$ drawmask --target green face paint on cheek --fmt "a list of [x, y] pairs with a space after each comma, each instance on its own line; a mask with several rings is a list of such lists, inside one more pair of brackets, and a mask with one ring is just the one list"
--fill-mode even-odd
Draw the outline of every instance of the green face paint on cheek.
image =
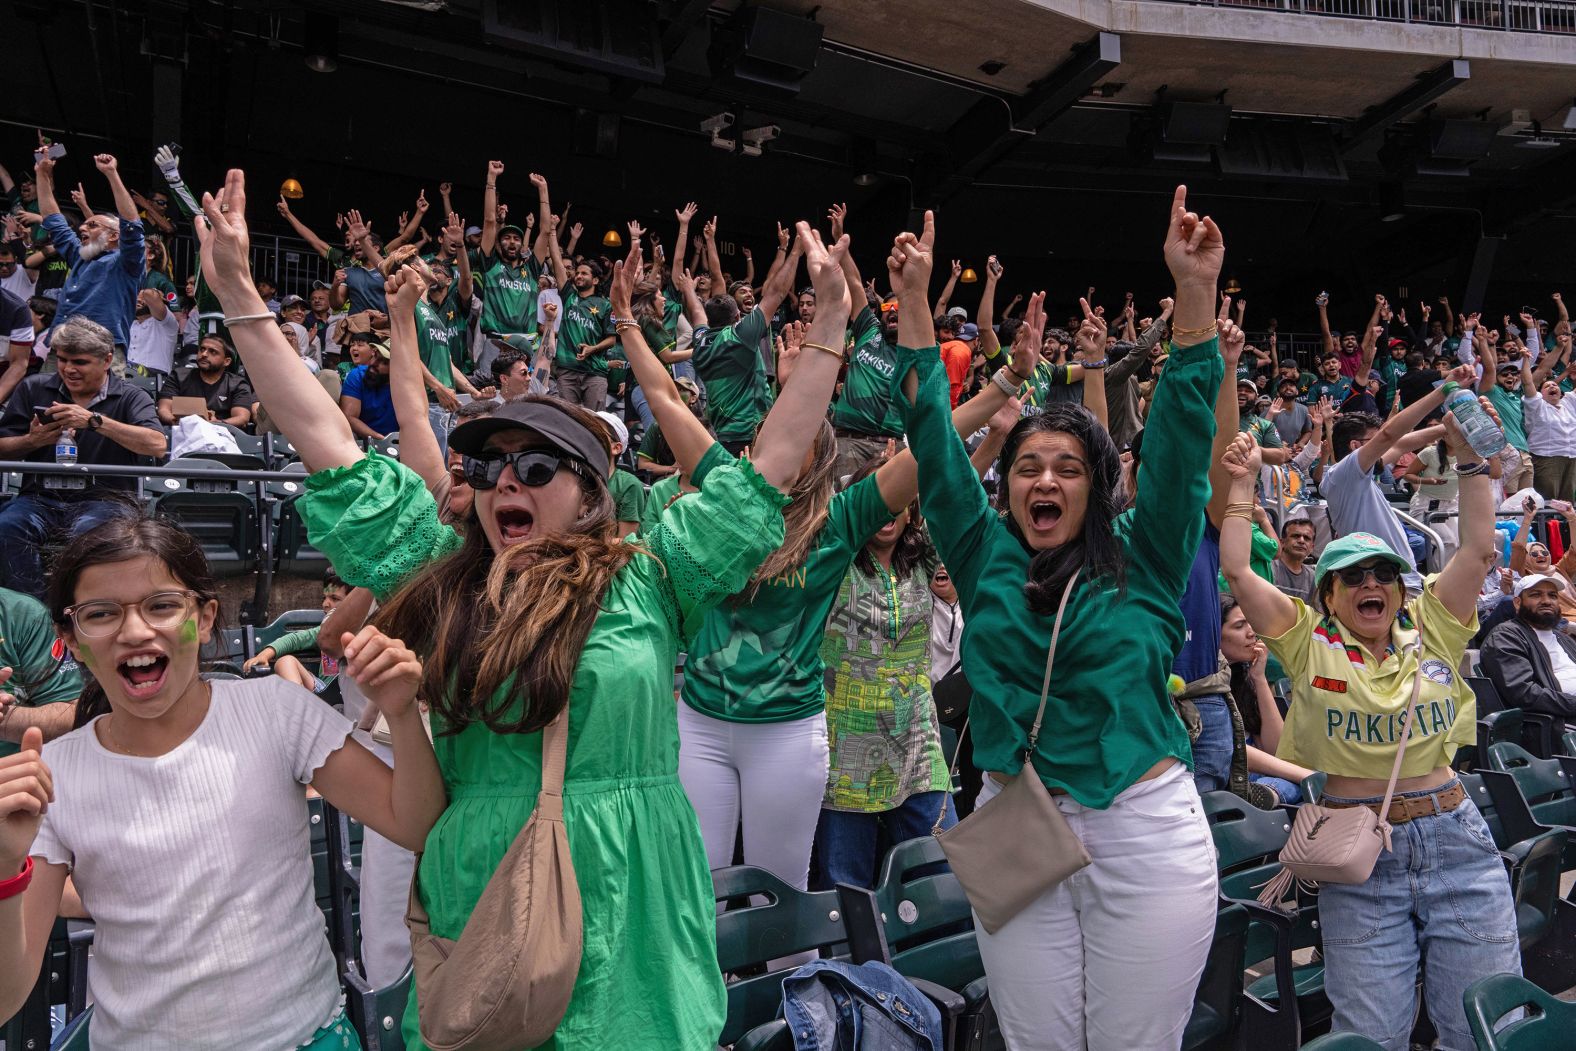
[[91, 649], [85, 642], [79, 641], [78, 646], [81, 663], [92, 669], [95, 662]]
[[189, 618], [181, 625], [180, 638], [183, 643], [190, 644], [197, 642], [197, 626], [195, 618]]

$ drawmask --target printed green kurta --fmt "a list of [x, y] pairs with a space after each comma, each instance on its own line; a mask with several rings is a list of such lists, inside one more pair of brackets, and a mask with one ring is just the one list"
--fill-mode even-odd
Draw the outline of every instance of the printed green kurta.
[[[638, 555], [614, 576], [578, 663], [572, 686], [564, 812], [584, 913], [584, 955], [569, 1010], [547, 1048], [563, 1051], [615, 1048], [711, 1048], [724, 1023], [725, 994], [716, 959], [714, 895], [696, 817], [677, 777], [678, 741], [672, 675], [682, 629], [692, 630], [706, 610], [740, 588], [783, 538], [782, 497], [746, 463], [730, 460], [709, 473], [705, 490], [673, 505], [643, 541], [652, 556]], [[435, 935], [457, 939], [487, 882], [533, 809], [540, 784], [541, 734], [497, 734], [479, 723], [448, 736], [434, 718], [435, 747], [450, 801], [429, 835], [419, 866], [420, 888]], [[438, 522], [436, 505], [417, 476], [391, 460], [373, 453], [358, 465], [313, 474], [301, 504], [310, 537], [347, 581], [386, 597], [423, 564], [458, 550], [460, 537]], [[408, 1048], [421, 1048], [414, 995], [403, 1023]]]

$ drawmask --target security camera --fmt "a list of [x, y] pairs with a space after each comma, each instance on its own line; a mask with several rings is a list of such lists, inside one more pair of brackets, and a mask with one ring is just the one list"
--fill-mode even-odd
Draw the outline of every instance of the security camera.
[[727, 112], [722, 112], [704, 120], [700, 124], [701, 130], [712, 135], [715, 140], [721, 131], [733, 125], [735, 121], [734, 114]]
[[781, 135], [781, 127], [774, 124], [746, 130], [742, 134], [743, 141], [748, 144], [758, 146], [775, 139]]

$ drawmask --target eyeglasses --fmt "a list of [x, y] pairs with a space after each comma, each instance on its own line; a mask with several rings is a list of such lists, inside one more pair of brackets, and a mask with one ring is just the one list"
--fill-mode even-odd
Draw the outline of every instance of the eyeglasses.
[[[62, 613], [71, 619], [78, 635], [87, 638], [102, 638], [116, 634], [123, 624], [127, 605], [108, 600], [98, 600], [66, 608]], [[196, 593], [188, 590], [155, 593], [134, 604], [145, 624], [153, 628], [170, 628], [178, 624], [187, 616]]]
[[505, 465], [510, 467], [521, 484], [531, 488], [539, 488], [551, 482], [560, 468], [566, 468], [583, 477], [587, 474], [585, 468], [576, 460], [537, 450], [527, 450], [486, 457], [461, 456], [463, 474], [467, 483], [477, 490], [488, 490], [496, 487]]
[[1393, 563], [1386, 561], [1372, 564], [1346, 567], [1335, 571], [1339, 579], [1348, 587], [1354, 588], [1362, 585], [1371, 574], [1376, 583], [1385, 586], [1395, 583], [1399, 579], [1401, 572], [1400, 568]]

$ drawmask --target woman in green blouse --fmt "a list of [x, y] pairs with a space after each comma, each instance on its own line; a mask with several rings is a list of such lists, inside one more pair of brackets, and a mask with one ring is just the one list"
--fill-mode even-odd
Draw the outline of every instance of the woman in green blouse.
[[[360, 451], [337, 410], [283, 342], [276, 327], [240, 320], [265, 313], [249, 278], [243, 175], [232, 170], [219, 198], [204, 200], [203, 264], [256, 388], [313, 473], [302, 503], [310, 538], [330, 555], [344, 579], [388, 599], [379, 619], [409, 625], [426, 660], [423, 695], [429, 701], [449, 806], [429, 835], [418, 869], [418, 889], [436, 935], [457, 939], [497, 864], [531, 813], [540, 784], [541, 728], [568, 707], [569, 749], [563, 805], [569, 844], [583, 901], [584, 946], [577, 986], [549, 1048], [711, 1047], [722, 1025], [726, 1001], [715, 955], [714, 900], [694, 815], [676, 777], [677, 742], [670, 678], [682, 627], [743, 584], [782, 537], [782, 489], [794, 477], [832, 392], [838, 364], [832, 354], [806, 359], [765, 423], [750, 463], [722, 454], [686, 407], [632, 324], [618, 329], [679, 460], [706, 482], [702, 492], [673, 506], [639, 548], [616, 537], [607, 486], [610, 440], [593, 415], [552, 399], [526, 399], [456, 429], [450, 438], [477, 493], [463, 536], [443, 524], [421, 480], [390, 459]], [[846, 244], [828, 250], [801, 224], [812, 275], [825, 296], [846, 296], [837, 261]], [[419, 277], [408, 268], [388, 279], [390, 313], [409, 311], [421, 294]], [[419, 1047], [416, 991], [405, 1019], [406, 1046]]]
[[[1068, 579], [1073, 579], [1033, 766], [1092, 857], [1092, 864], [1051, 889], [992, 934], [976, 929], [1003, 1035], [1013, 1049], [1178, 1048], [1213, 935], [1217, 886], [1213, 845], [1188, 768], [1192, 757], [1186, 730], [1170, 703], [1165, 683], [1185, 630], [1178, 606], [1201, 535], [1213, 428], [1213, 404], [1224, 370], [1215, 333], [1215, 287], [1225, 246], [1213, 221], [1187, 212], [1185, 188], [1177, 188], [1164, 254], [1177, 284], [1173, 352], [1154, 394], [1135, 508], [1119, 515], [1121, 464], [1109, 435], [1082, 405], [1058, 404], [1023, 419], [1009, 434], [996, 468], [1003, 482], [999, 510], [991, 507], [946, 416], [949, 389], [926, 313], [908, 310], [909, 301], [923, 301], [933, 262], [934, 225], [928, 213], [923, 236], [900, 234], [888, 263], [902, 303], [895, 391], [920, 470], [921, 508], [964, 610], [961, 662], [974, 690], [970, 714], [975, 763], [988, 772], [980, 799], [986, 813], [1003, 780], [1019, 774], [1037, 706], [1056, 609]], [[1002, 399], [1029, 370], [1018, 365], [1019, 350], [1038, 346], [1044, 323], [1043, 294], [1035, 296], [1013, 359], [1017, 377], [997, 373], [988, 389]]]

